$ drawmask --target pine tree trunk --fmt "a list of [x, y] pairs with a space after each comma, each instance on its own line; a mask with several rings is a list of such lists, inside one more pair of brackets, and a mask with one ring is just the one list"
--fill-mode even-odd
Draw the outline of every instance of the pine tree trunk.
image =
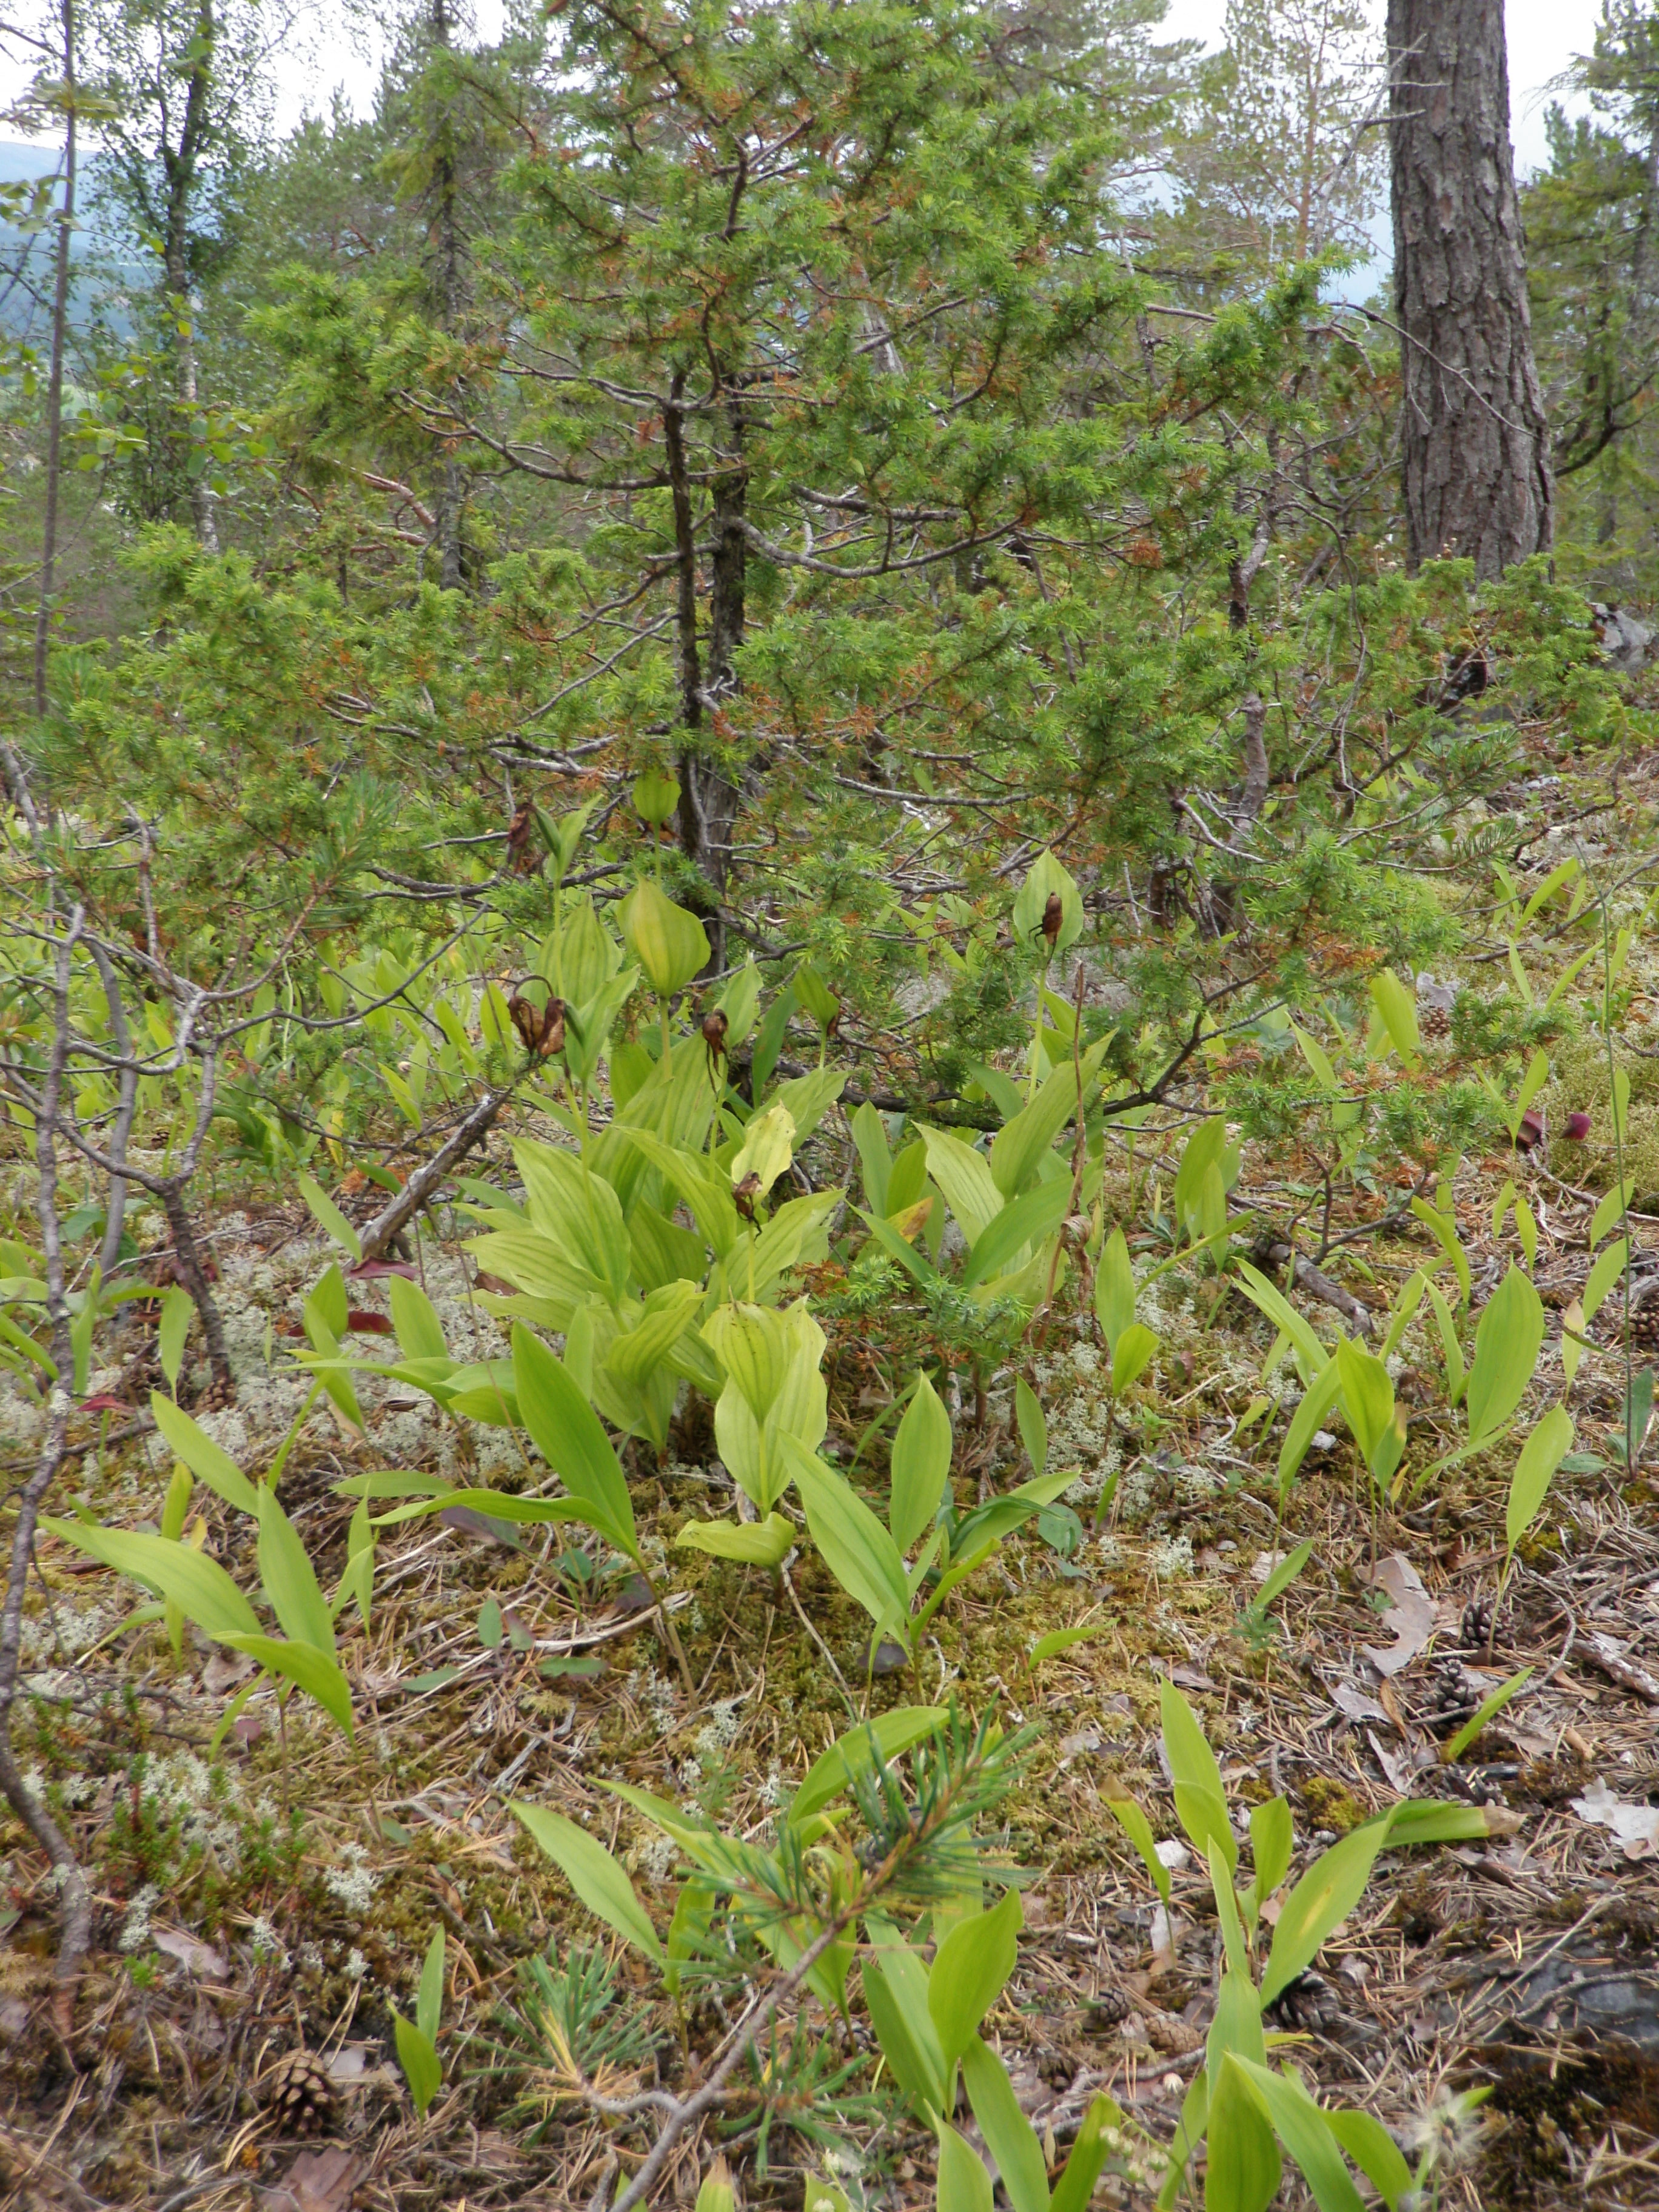
[[1546, 420], [1532, 346], [1522, 236], [1514, 182], [1502, 0], [1388, 0], [1388, 36], [1392, 78], [1390, 126], [1395, 301], [1402, 354], [1402, 473], [1409, 566], [1443, 556], [1471, 558], [1483, 580], [1551, 544], [1553, 496]]

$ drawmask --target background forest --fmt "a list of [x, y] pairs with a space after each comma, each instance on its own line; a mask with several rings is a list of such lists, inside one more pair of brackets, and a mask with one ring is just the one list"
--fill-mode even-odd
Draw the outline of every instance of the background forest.
[[0, 205], [0, 1440], [8, 1564], [0, 1629], [0, 2179], [27, 2207], [763, 2206], [957, 2212], [1659, 2203], [1659, 1583], [1652, 1421], [1659, 1335], [1659, 761], [1647, 615], [1659, 592], [1659, 14], [1603, 0], [1539, 174], [1514, 185], [1496, 0], [1231, 0], [1218, 52], [1167, 35], [1162, 0], [558, 0], [485, 40], [447, 0], [398, 16], [373, 99], [276, 131], [273, 67], [306, 25], [279, 0], [64, 0], [0, 27], [33, 74]]

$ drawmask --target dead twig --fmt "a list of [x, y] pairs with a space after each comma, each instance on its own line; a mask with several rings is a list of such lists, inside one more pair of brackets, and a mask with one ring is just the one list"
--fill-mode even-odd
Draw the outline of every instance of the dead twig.
[[37, 1208], [42, 1242], [55, 1374], [49, 1397], [47, 1425], [34, 1468], [19, 1494], [3, 1610], [0, 1613], [0, 1792], [49, 1857], [61, 1897], [62, 1931], [54, 1979], [53, 2021], [66, 2046], [72, 2040], [75, 1993], [90, 1936], [91, 1910], [88, 1884], [70, 1844], [21, 1776], [11, 1740], [11, 1713], [16, 1693], [23, 1607], [40, 1508], [65, 1455], [74, 1363], [57, 1196], [58, 1108], [70, 1041], [69, 997], [73, 951], [82, 933], [82, 910], [77, 906], [55, 952], [53, 1045], [42, 1085], [42, 1112], [36, 1121], [36, 1157], [40, 1179]]

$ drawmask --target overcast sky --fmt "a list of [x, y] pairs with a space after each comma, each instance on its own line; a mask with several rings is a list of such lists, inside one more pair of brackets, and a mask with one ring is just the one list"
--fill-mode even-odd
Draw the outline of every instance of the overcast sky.
[[[1547, 161], [1543, 120], [1552, 82], [1592, 40], [1595, 15], [1584, 0], [1506, 0], [1513, 132], [1518, 170], [1523, 174]], [[358, 112], [368, 112], [377, 70], [372, 54], [346, 34], [343, 9], [323, 1], [278, 63], [277, 118], [280, 128], [289, 128], [307, 111], [325, 107], [334, 88], [342, 88]], [[1172, 0], [1164, 25], [1169, 34], [1218, 40], [1224, 15], [1224, 0]], [[29, 75], [21, 49], [0, 47], [0, 109], [17, 95]], [[498, 33], [501, 19], [501, 0], [472, 0], [478, 29], [486, 38]]]

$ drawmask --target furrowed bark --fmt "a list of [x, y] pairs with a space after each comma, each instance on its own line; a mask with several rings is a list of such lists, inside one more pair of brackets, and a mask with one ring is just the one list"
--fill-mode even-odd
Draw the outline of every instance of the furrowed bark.
[[224, 1404], [234, 1401], [235, 1387], [222, 1329], [222, 1322], [207, 1277], [179, 1180], [171, 1179], [159, 1185], [157, 1191], [168, 1224], [179, 1283], [190, 1294], [202, 1324], [215, 1398]]
[[1470, 558], [1481, 580], [1551, 545], [1554, 501], [1547, 428], [1532, 345], [1522, 234], [1513, 174], [1503, 0], [1388, 0], [1388, 36], [1391, 68], [1390, 129], [1395, 303], [1401, 343], [1401, 466], [1409, 567], [1445, 556]]

